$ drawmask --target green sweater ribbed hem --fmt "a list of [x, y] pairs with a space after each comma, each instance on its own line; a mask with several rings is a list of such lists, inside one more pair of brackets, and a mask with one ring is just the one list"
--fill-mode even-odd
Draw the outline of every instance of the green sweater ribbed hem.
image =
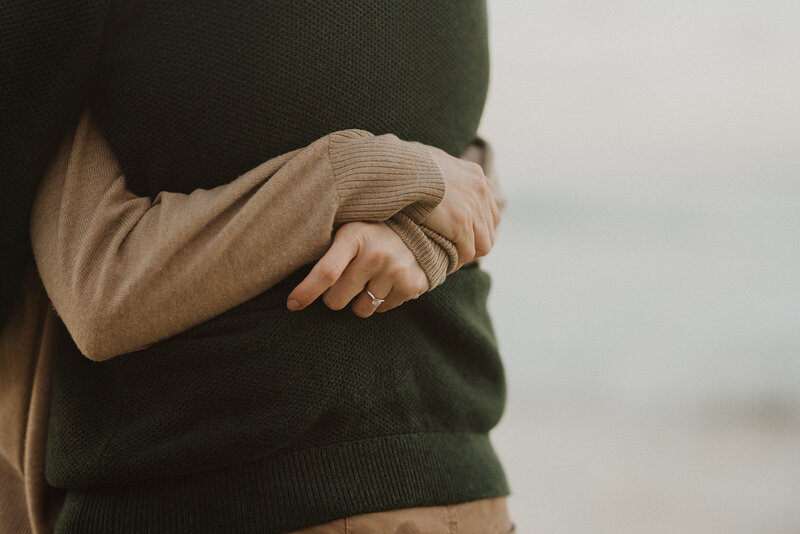
[[177, 533], [276, 534], [363, 513], [421, 506], [437, 506], [508, 495], [509, 491], [503, 470], [487, 435], [467, 433], [427, 433], [389, 436], [298, 451], [228, 468], [169, 478], [138, 482], [131, 485], [68, 491], [55, 530], [56, 534], [75, 533]]

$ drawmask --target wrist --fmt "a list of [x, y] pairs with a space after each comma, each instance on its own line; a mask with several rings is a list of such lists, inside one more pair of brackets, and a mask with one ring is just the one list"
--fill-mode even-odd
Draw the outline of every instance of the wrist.
[[445, 188], [444, 175], [425, 145], [401, 140], [391, 133], [377, 136], [363, 130], [344, 130], [330, 135], [329, 144], [329, 158], [337, 192], [339, 205], [334, 223], [339, 224], [356, 220], [369, 221], [384, 221], [401, 210], [415, 222], [424, 220], [444, 198]]

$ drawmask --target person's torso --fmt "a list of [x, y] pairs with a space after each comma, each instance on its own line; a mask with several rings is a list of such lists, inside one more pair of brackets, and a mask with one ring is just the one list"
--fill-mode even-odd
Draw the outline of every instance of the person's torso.
[[[252, 462], [283, 465], [299, 454], [324, 466], [325, 473], [310, 472], [304, 492], [337, 486], [335, 468], [325, 459], [340, 451], [337, 462], [351, 462], [349, 486], [362, 486], [387, 500], [380, 506], [399, 507], [404, 502], [364, 469], [360, 458], [370, 457], [420, 469], [416, 458], [444, 457], [460, 475], [447, 468], [435, 484], [420, 476], [405, 487], [417, 502], [466, 500], [500, 495], [508, 489], [485, 436], [501, 417], [505, 399], [504, 374], [486, 304], [490, 275], [474, 263], [451, 274], [439, 287], [397, 308], [364, 320], [348, 310], [330, 311], [320, 299], [302, 312], [289, 312], [284, 305], [289, 292], [309, 270], [309, 264], [263, 294], [195, 328], [143, 350], [95, 364], [82, 356], [64, 328], [54, 366], [53, 399], [48, 438], [47, 477], [52, 486], [75, 489], [107, 484], [122, 485]], [[135, 194], [154, 195], [163, 190], [184, 192], [224, 184], [269, 158], [306, 145], [332, 131], [353, 127], [423, 142], [458, 156], [474, 138], [486, 96], [488, 73], [486, 14], [483, 0], [427, 2], [291, 1], [260, 2], [141, 3], [116, 14], [106, 34], [93, 103], [99, 122]], [[338, 518], [352, 511], [342, 492], [319, 494]], [[84, 504], [68, 507], [70, 513], [84, 514], [109, 494], [74, 497]], [[455, 450], [468, 451], [480, 466], [462, 466]], [[283, 491], [288, 483], [273, 478], [267, 494]], [[292, 502], [301, 517], [311, 517], [309, 509]]]

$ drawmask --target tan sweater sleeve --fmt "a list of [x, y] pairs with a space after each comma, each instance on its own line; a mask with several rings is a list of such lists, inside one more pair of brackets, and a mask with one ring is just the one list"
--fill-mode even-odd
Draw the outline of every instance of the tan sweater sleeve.
[[51, 301], [82, 353], [96, 361], [140, 349], [190, 328], [260, 294], [299, 267], [322, 256], [330, 245], [335, 227], [353, 220], [385, 220], [396, 215], [410, 221], [422, 221], [444, 197], [444, 178], [428, 150], [422, 144], [400, 140], [391, 133], [379, 136], [357, 129], [334, 132], [304, 147], [269, 160], [230, 183], [208, 190], [198, 189], [187, 195], [162, 191], [153, 199], [137, 196], [126, 189], [125, 177], [88, 109], [81, 117], [77, 129], [65, 139], [38, 190], [31, 218], [31, 237], [37, 267]]

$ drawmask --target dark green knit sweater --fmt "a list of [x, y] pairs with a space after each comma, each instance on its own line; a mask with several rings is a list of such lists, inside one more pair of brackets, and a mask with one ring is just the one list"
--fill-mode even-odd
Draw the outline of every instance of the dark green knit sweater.
[[[505, 398], [503, 371], [486, 305], [490, 276], [474, 264], [453, 273], [440, 287], [391, 311], [364, 320], [345, 310], [331, 311], [319, 300], [300, 313], [285, 310], [286, 296], [311, 268], [309, 264], [260, 296], [204, 324], [145, 350], [96, 364], [82, 356], [63, 327], [55, 364], [46, 471], [50, 484], [68, 489], [57, 532], [282, 532], [349, 515], [404, 507], [453, 503], [508, 494], [507, 484], [487, 436], [501, 416]], [[358, 128], [437, 146], [456, 156], [473, 140], [487, 95], [488, 63], [485, 4], [477, 0], [367, 2], [352, 0], [244, 2], [70, 2], [56, 5], [28, 0], [10, 5], [3, 19], [3, 81], [2, 174], [3, 237], [3, 299], [11, 294], [16, 273], [27, 252], [25, 229], [33, 191], [58, 142], [89, 102], [135, 193], [154, 196], [162, 190], [185, 192], [224, 184], [267, 159], [308, 144], [334, 130]]]

